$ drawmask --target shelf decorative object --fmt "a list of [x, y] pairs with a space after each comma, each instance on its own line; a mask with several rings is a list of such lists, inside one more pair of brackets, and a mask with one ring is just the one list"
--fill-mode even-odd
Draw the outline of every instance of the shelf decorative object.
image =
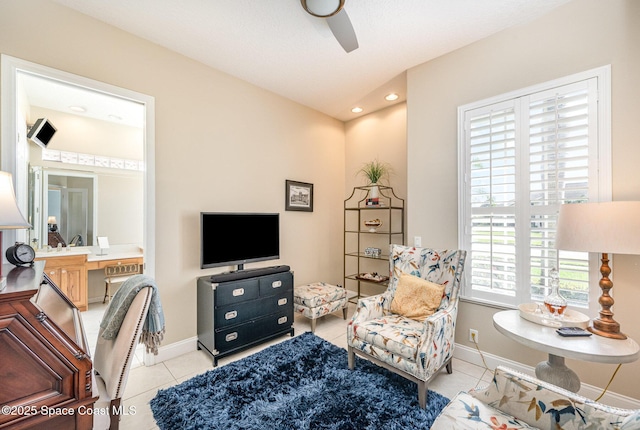
[[[363, 186], [355, 187], [350, 195], [344, 202], [344, 271], [345, 287], [352, 292], [349, 299], [356, 302], [359, 297], [369, 294], [378, 294], [381, 286], [386, 287], [388, 283], [389, 259], [389, 245], [394, 244], [404, 244], [404, 200], [396, 195], [391, 187], [377, 184], [371, 184]], [[377, 198], [372, 197], [377, 190]], [[387, 175], [389, 171], [387, 166]]]
[[363, 280], [367, 280], [373, 282], [379, 283], [388, 281], [389, 277], [387, 276], [381, 275], [376, 272], [372, 272], [374, 273], [362, 273], [358, 275], [357, 274], [357, 278]]
[[376, 160], [365, 163], [357, 173], [362, 175], [369, 181], [370, 191], [370, 198], [373, 202], [379, 199], [379, 186], [382, 185], [382, 180], [387, 182], [392, 171], [391, 166], [387, 163]]
[[370, 229], [368, 231], [372, 233], [376, 232], [378, 227], [381, 227], [383, 223], [380, 219], [376, 218], [377, 219], [370, 220], [366, 220], [364, 221], [364, 225]]

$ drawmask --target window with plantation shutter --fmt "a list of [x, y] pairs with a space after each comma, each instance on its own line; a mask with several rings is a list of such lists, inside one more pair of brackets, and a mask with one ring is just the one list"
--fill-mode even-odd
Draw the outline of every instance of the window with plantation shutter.
[[589, 295], [589, 253], [556, 251], [554, 242], [557, 215], [560, 204], [610, 200], [610, 150], [608, 101], [610, 88], [609, 68], [605, 67], [469, 105], [459, 107], [459, 160], [460, 184], [459, 227], [461, 248], [468, 250], [463, 291], [464, 298], [510, 306], [544, 299], [550, 285], [550, 269], [559, 268], [561, 292], [574, 307], [588, 308], [595, 297]]

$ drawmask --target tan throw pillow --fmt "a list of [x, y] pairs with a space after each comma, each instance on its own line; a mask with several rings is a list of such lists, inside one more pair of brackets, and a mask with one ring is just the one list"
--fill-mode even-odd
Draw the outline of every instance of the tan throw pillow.
[[442, 299], [445, 287], [444, 285], [437, 284], [409, 274], [401, 273], [391, 305], [391, 312], [422, 322], [426, 318], [434, 313], [438, 308]]

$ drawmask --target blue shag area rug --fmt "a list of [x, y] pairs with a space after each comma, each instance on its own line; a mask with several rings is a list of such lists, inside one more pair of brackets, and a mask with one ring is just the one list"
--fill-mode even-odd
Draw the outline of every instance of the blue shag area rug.
[[426, 410], [419, 408], [416, 384], [358, 357], [354, 371], [348, 369], [346, 351], [310, 333], [305, 333], [297, 337], [267, 348], [253, 355], [209, 371], [173, 387], [159, 391], [150, 404], [155, 419], [160, 429], [255, 429], [282, 430], [286, 429], [387, 430], [428, 429], [449, 400], [436, 392], [429, 391]]

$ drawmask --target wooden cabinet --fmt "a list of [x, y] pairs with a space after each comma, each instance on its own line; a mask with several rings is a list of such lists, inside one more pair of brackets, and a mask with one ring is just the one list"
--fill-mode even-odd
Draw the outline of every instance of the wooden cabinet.
[[92, 366], [85, 334], [79, 312], [55, 284], [44, 276], [45, 282], [41, 285], [44, 263], [38, 261], [34, 267], [17, 267], [7, 273], [7, 285], [0, 293], [0, 390], [0, 403], [3, 407], [3, 412], [0, 416], [0, 428], [39, 429], [91, 429], [93, 425], [93, 406], [96, 400], [93, 389]]
[[197, 316], [198, 348], [206, 351], [212, 356], [215, 367], [218, 359], [269, 339], [286, 334], [293, 336], [293, 272], [284, 272], [250, 277], [222, 282], [216, 282], [211, 276], [198, 278], [197, 287]]
[[46, 261], [45, 268], [45, 273], [64, 293], [74, 304], [80, 311], [86, 311], [88, 306], [87, 269], [86, 263], [88, 256], [84, 255], [60, 256], [41, 258]]

